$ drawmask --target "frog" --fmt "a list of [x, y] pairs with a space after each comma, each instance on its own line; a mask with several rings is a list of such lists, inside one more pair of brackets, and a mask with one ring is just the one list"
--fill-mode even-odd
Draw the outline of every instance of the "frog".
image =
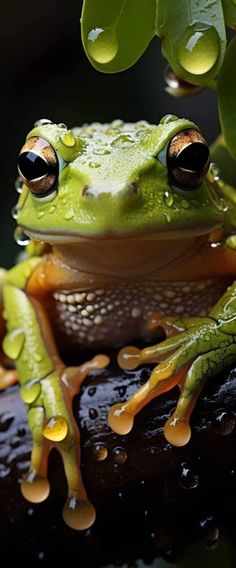
[[[15, 240], [26, 247], [23, 255], [11, 269], [0, 271], [2, 312], [1, 325], [2, 349], [5, 358], [11, 365], [1, 365], [0, 388], [3, 389], [19, 381], [21, 396], [26, 407], [32, 438], [31, 466], [21, 483], [21, 492], [28, 501], [38, 504], [48, 497], [50, 490], [48, 479], [48, 458], [52, 448], [56, 448], [62, 457], [68, 489], [63, 515], [65, 523], [74, 530], [85, 530], [95, 522], [96, 509], [87, 495], [81, 471], [81, 449], [79, 428], [73, 415], [72, 402], [89, 373], [105, 368], [109, 365], [109, 358], [104, 352], [111, 344], [117, 348], [119, 366], [126, 372], [148, 362], [155, 364], [148, 381], [127, 400], [119, 400], [109, 409], [108, 422], [111, 429], [122, 436], [131, 432], [136, 414], [154, 398], [178, 385], [181, 391], [173, 416], [169, 417], [164, 427], [164, 434], [169, 443], [178, 446], [188, 444], [191, 435], [190, 418], [195, 404], [207, 379], [236, 361], [236, 286], [234, 280], [236, 261], [235, 243], [236, 209], [234, 188], [221, 181], [216, 165], [211, 162], [210, 149], [198, 126], [188, 119], [169, 114], [164, 116], [157, 125], [146, 122], [126, 123], [118, 119], [108, 123], [93, 123], [69, 129], [65, 124], [43, 119], [37, 121], [27, 136], [18, 156], [18, 201], [14, 211], [16, 221]], [[95, 352], [93, 357], [79, 365], [69, 366], [65, 354], [82, 353], [85, 348]], [[131, 345], [137, 338], [144, 342], [142, 348]]]

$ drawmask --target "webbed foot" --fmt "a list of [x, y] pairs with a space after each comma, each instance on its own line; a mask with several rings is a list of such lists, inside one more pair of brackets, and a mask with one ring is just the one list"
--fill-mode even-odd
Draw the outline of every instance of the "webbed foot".
[[[127, 434], [132, 428], [135, 415], [150, 401], [154, 398], [178, 385], [180, 389], [180, 395], [174, 412], [164, 425], [164, 434], [167, 440], [173, 445], [180, 446], [187, 444], [191, 436], [190, 419], [193, 408], [207, 378], [216, 374], [236, 360], [236, 348], [235, 337], [236, 325], [234, 320], [235, 332], [231, 320], [219, 321], [216, 317], [217, 311], [215, 308], [214, 317], [197, 317], [178, 320], [174, 318], [166, 318], [166, 330], [172, 326], [170, 337], [158, 344], [141, 350], [131, 346], [127, 346], [120, 351], [118, 357], [118, 362], [121, 368], [128, 370], [135, 369], [141, 364], [148, 362], [159, 362], [152, 372], [148, 381], [127, 401], [114, 405], [110, 410], [108, 418], [110, 427], [116, 432], [122, 435]], [[161, 318], [153, 317], [154, 326], [161, 325]], [[219, 311], [222, 312], [222, 303]]]
[[[79, 367], [65, 369], [61, 372], [54, 372], [34, 385], [24, 386], [21, 393], [23, 400], [29, 404], [28, 417], [33, 439], [33, 445], [30, 470], [21, 484], [21, 490], [24, 497], [31, 502], [38, 503], [45, 500], [49, 496], [50, 488], [47, 476], [48, 457], [51, 449], [55, 447], [60, 453], [63, 461], [68, 487], [68, 496], [63, 511], [63, 517], [67, 525], [76, 530], [85, 530], [95, 522], [96, 513], [93, 505], [88, 499], [83, 483], [80, 466], [80, 435], [78, 426], [75, 421], [72, 409], [72, 400], [74, 395], [79, 392], [80, 386], [87, 375], [91, 370], [105, 368], [110, 361], [105, 355], [99, 355]], [[36, 398], [29, 403], [31, 389], [31, 400], [32, 398], [32, 386], [35, 390]]]

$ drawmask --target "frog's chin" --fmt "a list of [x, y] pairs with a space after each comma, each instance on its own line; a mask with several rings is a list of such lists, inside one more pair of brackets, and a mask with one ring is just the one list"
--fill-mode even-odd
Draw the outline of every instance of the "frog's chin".
[[142, 240], [155, 240], [162, 241], [179, 239], [179, 240], [197, 237], [202, 237], [207, 235], [220, 226], [210, 221], [203, 225], [199, 225], [188, 227], [162, 229], [162, 228], [139, 231], [139, 232], [120, 233], [116, 232], [108, 232], [99, 234], [95, 234], [63, 231], [52, 231], [48, 232], [36, 229], [25, 227], [22, 224], [21, 227], [28, 237], [34, 240], [48, 243], [52, 245], [75, 244], [85, 241], [108, 241], [133, 240], [137, 241]]

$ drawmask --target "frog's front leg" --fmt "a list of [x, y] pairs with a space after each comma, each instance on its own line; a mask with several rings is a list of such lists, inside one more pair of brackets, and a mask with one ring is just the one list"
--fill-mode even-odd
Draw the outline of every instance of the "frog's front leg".
[[66, 368], [62, 362], [57, 351], [51, 329], [41, 301], [31, 297], [23, 290], [11, 283], [7, 283], [4, 288], [4, 303], [7, 321], [8, 332], [3, 343], [3, 348], [7, 356], [14, 360], [18, 372], [22, 398], [26, 405], [33, 438], [33, 444], [31, 464], [30, 470], [22, 484], [22, 493], [29, 500], [33, 502], [43, 501], [49, 494], [49, 484], [47, 478], [47, 465], [49, 453], [52, 447], [56, 447], [62, 457], [68, 485], [68, 498], [63, 513], [64, 518], [68, 525], [75, 529], [84, 529], [93, 524], [95, 517], [95, 511], [93, 505], [88, 500], [82, 479], [80, 468], [80, 443], [79, 430], [73, 416], [72, 407], [72, 399], [75, 393], [79, 391], [80, 385], [90, 370], [101, 368], [107, 365], [108, 359], [101, 355], [78, 367]]
[[172, 323], [175, 331], [185, 329], [180, 333], [154, 346], [140, 350], [134, 347], [125, 347], [119, 354], [118, 360], [121, 367], [125, 369], [133, 369], [142, 363], [149, 362], [161, 362], [154, 369], [148, 381], [127, 401], [123, 403], [119, 403], [112, 407], [109, 413], [109, 422], [112, 429], [118, 433], [125, 434], [132, 429], [134, 417], [150, 400], [178, 384], [181, 392], [175, 411], [165, 424], [164, 431], [166, 439], [175, 446], [182, 446], [189, 441], [191, 434], [189, 422], [193, 408], [207, 378], [215, 375], [229, 365], [236, 361], [236, 284], [234, 283], [226, 292], [210, 312], [208, 317], [201, 317], [187, 318], [179, 321], [173, 318], [167, 318], [168, 326]]

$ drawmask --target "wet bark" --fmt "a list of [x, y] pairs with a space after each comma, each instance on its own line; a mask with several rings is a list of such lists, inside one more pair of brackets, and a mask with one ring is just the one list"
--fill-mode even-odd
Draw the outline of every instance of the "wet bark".
[[[218, 536], [218, 529], [234, 533], [236, 505], [236, 430], [235, 425], [236, 373], [232, 370], [209, 381], [198, 402], [192, 418], [192, 437], [190, 443], [183, 448], [176, 448], [167, 443], [163, 435], [163, 425], [174, 409], [178, 394], [177, 388], [152, 402], [136, 417], [133, 431], [127, 436], [118, 436], [111, 431], [107, 423], [107, 412], [113, 403], [126, 399], [148, 378], [149, 367], [125, 374], [113, 363], [107, 371], [94, 373], [85, 382], [80, 395], [74, 400], [74, 412], [81, 430], [83, 477], [89, 497], [97, 508], [97, 521], [92, 528], [82, 533], [70, 530], [62, 521], [61, 512], [66, 496], [65, 478], [59, 455], [53, 450], [49, 465], [49, 475], [52, 493], [46, 502], [38, 505], [31, 505], [22, 498], [19, 488], [19, 480], [28, 468], [31, 442], [25, 410], [16, 387], [0, 395], [0, 499], [1, 505], [0, 528], [0, 559], [8, 562], [16, 557], [23, 566], [47, 566], [53, 562], [70, 562], [70, 566], [101, 566], [114, 561], [130, 561], [142, 557], [147, 561], [159, 554], [174, 560], [190, 542], [204, 539], [209, 546], [215, 546]], [[98, 458], [107, 455], [102, 461]]]

